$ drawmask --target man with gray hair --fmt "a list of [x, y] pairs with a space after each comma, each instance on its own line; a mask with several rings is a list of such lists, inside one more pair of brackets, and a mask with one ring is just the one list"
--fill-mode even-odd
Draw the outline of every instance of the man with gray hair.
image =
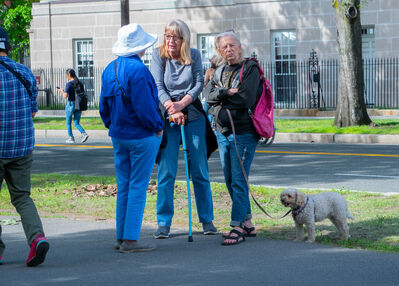
[[[18, 63], [9, 58], [8, 54], [11, 48], [9, 41], [9, 36], [5, 29], [0, 26], [0, 189], [3, 179], [6, 181], [12, 203], [21, 217], [23, 228], [30, 247], [30, 252], [26, 261], [28, 266], [36, 266], [44, 262], [45, 257], [49, 248], [49, 244], [44, 235], [42, 224], [35, 205], [30, 196], [31, 186], [30, 177], [32, 162], [32, 154], [35, 139], [34, 137], [33, 118], [38, 110], [36, 98], [38, 93], [36, 86], [36, 80], [29, 68]], [[0, 264], [2, 264], [2, 256], [5, 249], [5, 245], [0, 236]]]

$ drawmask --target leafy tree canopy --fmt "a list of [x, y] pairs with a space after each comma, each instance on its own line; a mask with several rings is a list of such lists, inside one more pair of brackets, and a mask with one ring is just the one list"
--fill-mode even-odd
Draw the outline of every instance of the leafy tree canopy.
[[18, 50], [30, 43], [29, 42], [29, 35], [27, 31], [30, 27], [30, 23], [32, 19], [31, 11], [32, 7], [32, 3], [40, 1], [38, 0], [12, 0], [14, 1], [6, 0], [0, 0], [0, 20], [3, 26], [7, 31], [9, 33], [10, 41], [14, 51]]

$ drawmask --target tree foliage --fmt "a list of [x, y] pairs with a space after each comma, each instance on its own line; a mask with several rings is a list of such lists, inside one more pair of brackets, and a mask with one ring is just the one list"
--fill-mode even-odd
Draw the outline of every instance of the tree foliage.
[[18, 54], [18, 52], [29, 44], [29, 35], [27, 30], [30, 28], [30, 23], [32, 19], [31, 11], [32, 7], [32, 3], [40, 1], [38, 0], [17, 0], [9, 1], [1, 0], [1, 8], [0, 21], [2, 22], [2, 26], [6, 29], [9, 34], [10, 39], [10, 43], [15, 53]]

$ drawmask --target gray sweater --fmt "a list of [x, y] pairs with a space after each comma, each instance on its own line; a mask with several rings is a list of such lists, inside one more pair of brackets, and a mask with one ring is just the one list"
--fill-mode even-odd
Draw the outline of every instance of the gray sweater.
[[[150, 70], [155, 80], [158, 90], [158, 96], [161, 103], [164, 104], [169, 98], [173, 101], [179, 101], [188, 93], [195, 101], [203, 89], [203, 72], [200, 52], [195, 49], [191, 49], [191, 57], [193, 61], [191, 65], [182, 65], [178, 60], [166, 59], [166, 64], [164, 69], [164, 62], [159, 53], [159, 49], [155, 49], [152, 54], [152, 58]], [[188, 107], [188, 120], [191, 121], [200, 118], [201, 114], [191, 103]]]

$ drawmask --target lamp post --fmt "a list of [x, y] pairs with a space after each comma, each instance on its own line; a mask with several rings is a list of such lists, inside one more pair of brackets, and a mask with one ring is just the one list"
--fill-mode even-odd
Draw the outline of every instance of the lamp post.
[[130, 21], [129, 16], [129, 0], [120, 0], [120, 4], [121, 22], [121, 27], [125, 25], [128, 25]]
[[[313, 48], [308, 61], [309, 72], [309, 76], [311, 92], [310, 99], [310, 108], [320, 108], [320, 75], [319, 62], [317, 54], [317, 53]], [[314, 89], [317, 89], [317, 93], [316, 95], [316, 90]]]

